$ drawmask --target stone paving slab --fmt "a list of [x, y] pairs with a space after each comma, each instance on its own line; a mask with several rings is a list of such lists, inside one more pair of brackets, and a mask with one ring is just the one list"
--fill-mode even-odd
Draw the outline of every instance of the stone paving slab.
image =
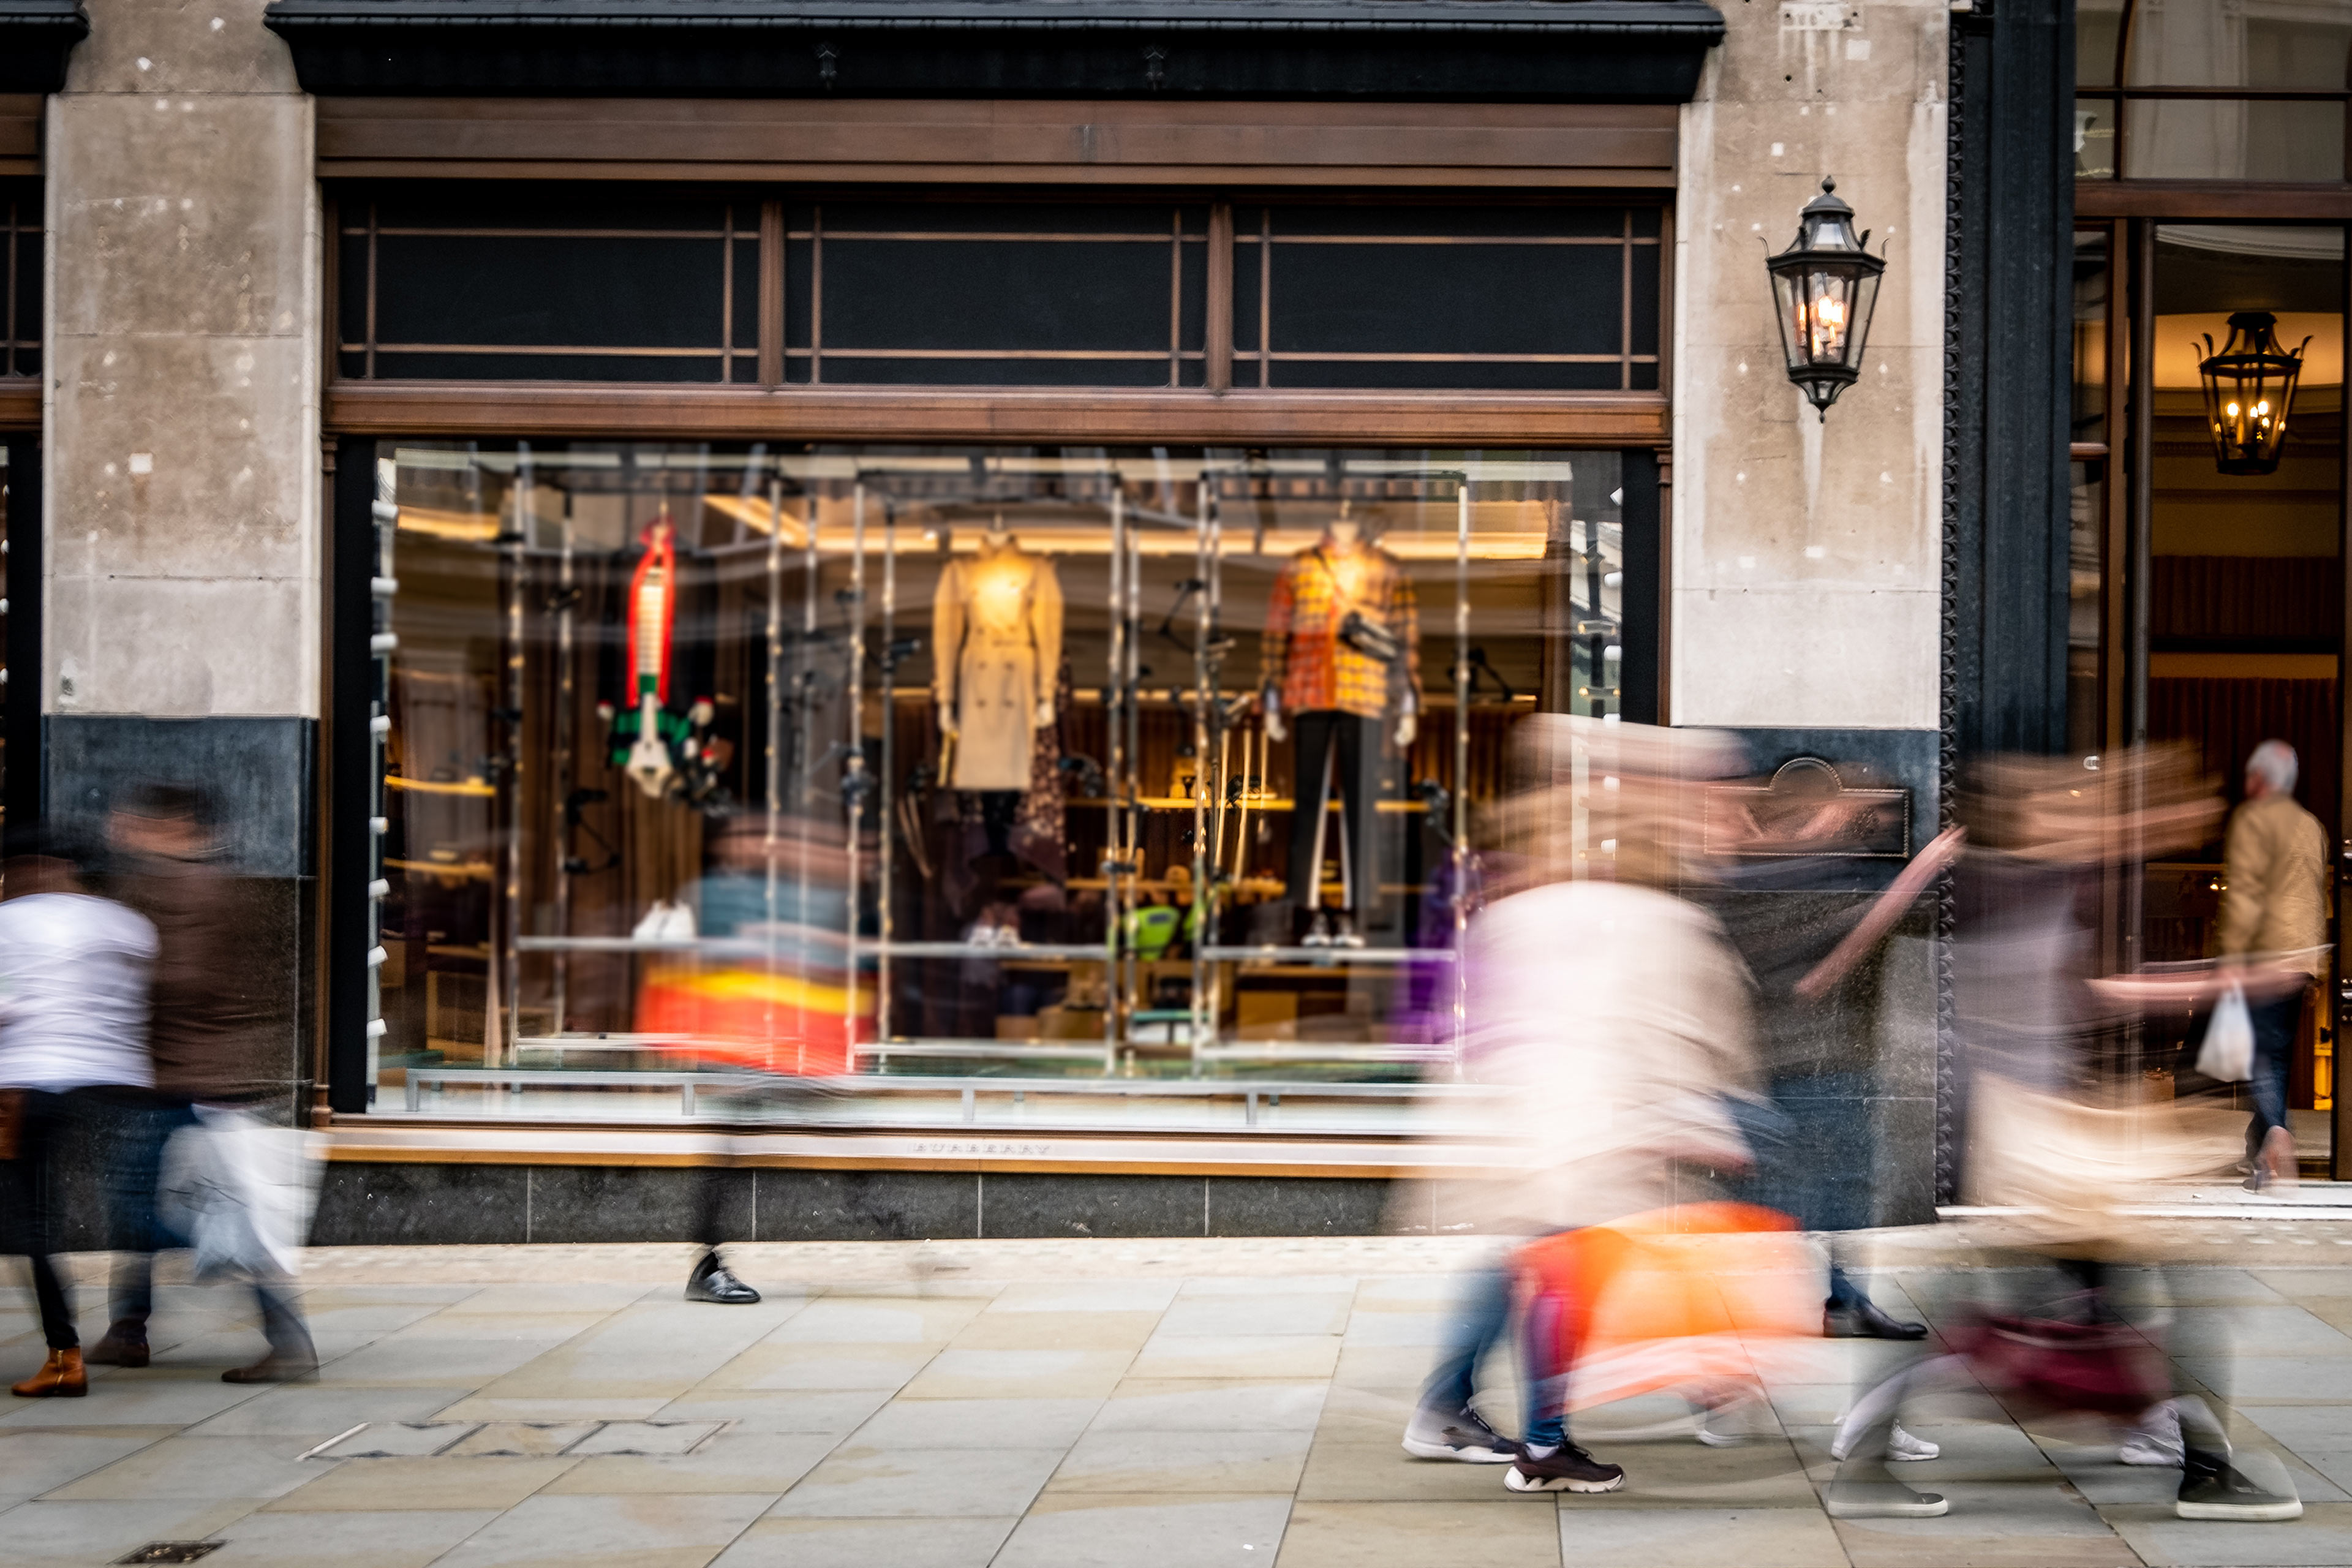
[[[1467, 1559], [1502, 1568], [2352, 1568], [2352, 1223], [2228, 1221], [2178, 1225], [2177, 1350], [2200, 1382], [2223, 1392], [2249, 1469], [2294, 1481], [2308, 1511], [2290, 1525], [2222, 1525], [2174, 1519], [2168, 1472], [2126, 1469], [2095, 1431], [2020, 1427], [1979, 1390], [1953, 1393], [1916, 1418], [1946, 1455], [1905, 1475], [1956, 1500], [1943, 1520], [1831, 1521], [1819, 1505], [1831, 1426], [1886, 1347], [1804, 1341], [1773, 1348], [1750, 1441], [1724, 1449], [1693, 1442], [1678, 1399], [1653, 1395], [1585, 1418], [1594, 1447], [1629, 1469], [1625, 1490], [1605, 1497], [1509, 1494], [1498, 1468], [1414, 1462], [1396, 1438], [1449, 1323], [1457, 1275], [1501, 1245], [1474, 1237], [771, 1245], [730, 1249], [768, 1300], [747, 1310], [685, 1304], [678, 1292], [692, 1250], [674, 1247], [322, 1249], [303, 1291], [327, 1359], [318, 1382], [276, 1388], [221, 1384], [216, 1374], [260, 1348], [241, 1298], [163, 1269], [151, 1368], [97, 1370], [88, 1399], [0, 1405], [0, 1563], [10, 1568], [103, 1563], [152, 1540], [220, 1540], [208, 1563], [354, 1568], [516, 1568], [520, 1565], [924, 1568], [1390, 1568]], [[1882, 1300], [1946, 1324], [1965, 1293], [1947, 1265], [1996, 1273], [1942, 1228], [1871, 1237], [1860, 1258]], [[0, 1290], [0, 1358], [13, 1377], [38, 1359], [22, 1291]], [[70, 1260], [86, 1321], [103, 1311], [104, 1257]], [[1496, 1413], [1516, 1409], [1515, 1372], [1501, 1357], [1485, 1399]]]

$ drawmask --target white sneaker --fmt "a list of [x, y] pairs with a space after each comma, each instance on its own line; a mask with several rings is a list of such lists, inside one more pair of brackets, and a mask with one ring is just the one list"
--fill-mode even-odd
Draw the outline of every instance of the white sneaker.
[[[1935, 1459], [1940, 1456], [1940, 1445], [1912, 1435], [1897, 1424], [1892, 1427], [1885, 1458], [1890, 1462], [1916, 1462]], [[1843, 1461], [1849, 1456], [1851, 1441], [1842, 1436], [1832, 1445], [1832, 1459]]]
[[698, 935], [697, 922], [692, 910], [681, 900], [669, 905], [667, 920], [660, 934], [666, 940], [686, 942], [696, 941]]
[[2180, 1468], [2184, 1461], [2184, 1449], [2177, 1407], [2168, 1399], [2150, 1407], [2117, 1448], [2116, 1461], [2125, 1465], [2156, 1468]]
[[633, 941], [652, 942], [665, 940], [668, 937], [669, 905], [667, 900], [656, 900], [633, 930]]

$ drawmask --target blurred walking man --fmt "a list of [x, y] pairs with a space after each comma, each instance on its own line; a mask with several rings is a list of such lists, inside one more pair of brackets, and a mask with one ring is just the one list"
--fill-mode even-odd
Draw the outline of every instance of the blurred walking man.
[[2296, 1174], [2295, 1152], [2285, 1107], [2288, 1072], [2310, 982], [2320, 974], [2326, 946], [2326, 840], [2320, 823], [2293, 798], [2300, 764], [2293, 746], [2273, 738], [2257, 746], [2246, 762], [2244, 800], [2231, 816], [2225, 845], [2225, 889], [2220, 916], [2219, 942], [2221, 957], [2268, 968], [2270, 984], [2258, 986], [2248, 975], [2247, 997], [2254, 1036], [2253, 1110], [2248, 1134], [2249, 1189], [2259, 1191], [2276, 1181], [2292, 1184]]
[[54, 834], [11, 826], [0, 907], [0, 1146], [8, 1153], [6, 1205], [24, 1234], [10, 1246], [28, 1257], [47, 1355], [40, 1370], [12, 1387], [22, 1397], [82, 1396], [88, 1391], [82, 1354], [68, 1300], [50, 1259], [65, 1247], [63, 1175], [74, 1149], [106, 1136], [118, 1118], [145, 1111], [151, 1078], [146, 1048], [150, 974], [156, 952], [155, 931], [146, 920], [117, 903], [91, 894], [81, 880], [83, 856]]
[[[164, 1147], [177, 1131], [199, 1125], [194, 1106], [252, 1108], [284, 1089], [263, 1058], [269, 1034], [265, 967], [254, 962], [257, 912], [246, 907], [239, 883], [221, 864], [206, 797], [185, 785], [142, 784], [127, 790], [110, 816], [109, 839], [124, 900], [153, 923], [158, 941], [148, 1042], [157, 1103], [128, 1124], [110, 1160], [118, 1251], [110, 1328], [88, 1355], [91, 1363], [144, 1367], [151, 1357], [146, 1331], [152, 1306], [152, 1254], [163, 1243], [156, 1229], [157, 1186]], [[268, 1352], [261, 1361], [223, 1373], [233, 1384], [286, 1381], [310, 1376], [317, 1367], [313, 1343], [285, 1281], [255, 1278], [254, 1286]]]

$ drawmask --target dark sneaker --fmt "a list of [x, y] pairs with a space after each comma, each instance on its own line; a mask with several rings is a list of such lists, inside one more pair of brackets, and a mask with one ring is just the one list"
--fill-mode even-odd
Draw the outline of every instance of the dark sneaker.
[[85, 1351], [84, 1359], [88, 1364], [141, 1368], [150, 1365], [151, 1353], [142, 1323], [136, 1321], [120, 1321], [110, 1326], [103, 1337]]
[[2192, 1450], [2185, 1456], [2183, 1479], [2176, 1498], [2176, 1513], [2182, 1519], [2257, 1522], [2291, 1521], [2304, 1514], [2303, 1503], [2291, 1492], [2282, 1494], [2267, 1490], [2220, 1457]]
[[1867, 1300], [1853, 1308], [1843, 1308], [1832, 1301], [1824, 1303], [1823, 1336], [1831, 1339], [1868, 1338], [1895, 1341], [1917, 1341], [1925, 1338], [1928, 1331], [1926, 1324], [1895, 1321]]
[[1475, 1411], [1466, 1408], [1452, 1415], [1426, 1406], [1417, 1409], [1402, 1441], [1404, 1451], [1417, 1458], [1481, 1464], [1504, 1464], [1520, 1457], [1520, 1445], [1496, 1433]]
[[1831, 1517], [1849, 1519], [1941, 1517], [1949, 1511], [1949, 1500], [1941, 1494], [1917, 1491], [1892, 1480], [1832, 1481], [1824, 1490], [1824, 1507]]
[[1622, 1467], [1600, 1461], [1574, 1445], [1565, 1445], [1539, 1458], [1523, 1451], [1504, 1477], [1507, 1489], [1517, 1492], [1568, 1491], [1581, 1493], [1604, 1493], [1622, 1488], [1626, 1475]]
[[735, 1277], [720, 1261], [716, 1252], [704, 1254], [690, 1277], [684, 1294], [687, 1300], [721, 1304], [752, 1304], [761, 1300], [759, 1292]]

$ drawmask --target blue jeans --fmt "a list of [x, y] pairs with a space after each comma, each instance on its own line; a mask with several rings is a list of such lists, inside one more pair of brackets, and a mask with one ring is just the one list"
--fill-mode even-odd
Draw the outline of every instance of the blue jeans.
[[2249, 1086], [2254, 1106], [2248, 1131], [2249, 1155], [2256, 1155], [2272, 1128], [2287, 1126], [2287, 1088], [2290, 1067], [2307, 994], [2303, 989], [2288, 994], [2248, 1004], [2254, 1041], [2252, 1077]]
[[[1475, 1371], [1487, 1353], [1508, 1336], [1515, 1276], [1499, 1263], [1469, 1276], [1453, 1321], [1450, 1342], [1421, 1396], [1423, 1407], [1449, 1414], [1468, 1408], [1475, 1393]], [[1564, 1410], [1568, 1369], [1557, 1365], [1559, 1300], [1538, 1297], [1530, 1306], [1521, 1335], [1526, 1371], [1526, 1405], [1522, 1441], [1536, 1447], [1552, 1447], [1566, 1442]]]
[[[157, 1217], [156, 1204], [162, 1154], [173, 1135], [199, 1123], [194, 1111], [187, 1105], [163, 1104], [121, 1107], [109, 1168], [110, 1221], [117, 1258], [111, 1284], [110, 1327], [125, 1326], [141, 1339], [152, 1309], [152, 1254], [165, 1247], [184, 1245], [184, 1238], [169, 1234]], [[257, 1279], [251, 1282], [265, 1335], [275, 1356], [299, 1362], [315, 1359], [314, 1346], [292, 1294], [274, 1281]]]
[[193, 1110], [183, 1104], [155, 1104], [119, 1108], [108, 1172], [110, 1244], [117, 1258], [111, 1286], [110, 1320], [143, 1326], [152, 1310], [152, 1254], [180, 1240], [165, 1235], [156, 1215], [156, 1200], [162, 1152], [173, 1132], [196, 1123]]

